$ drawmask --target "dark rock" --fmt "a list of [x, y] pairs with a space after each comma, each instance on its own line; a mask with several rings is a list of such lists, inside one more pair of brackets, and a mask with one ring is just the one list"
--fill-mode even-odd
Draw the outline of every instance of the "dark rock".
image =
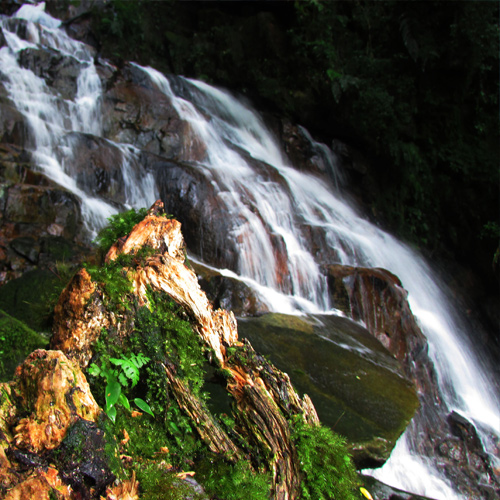
[[342, 171], [337, 163], [337, 159], [326, 145], [315, 141], [306, 129], [298, 125], [293, 124], [286, 120], [282, 120], [280, 131], [280, 138], [284, 146], [285, 151], [293, 166], [299, 169], [319, 175], [328, 178], [333, 186], [338, 187], [345, 182], [343, 177]]
[[51, 320], [52, 308], [66, 282], [53, 272], [42, 269], [35, 269], [25, 273], [20, 277], [12, 280], [0, 287], [0, 301], [1, 307], [4, 311], [18, 319], [37, 331], [43, 331], [48, 329]]
[[47, 228], [52, 224], [58, 224], [64, 228], [64, 235], [70, 238], [74, 238], [80, 228], [80, 219], [79, 202], [75, 195], [61, 188], [26, 185], [15, 185], [9, 188], [5, 212], [5, 219], [19, 225], [42, 225]]
[[79, 418], [69, 429], [62, 443], [53, 453], [53, 459], [60, 473], [62, 479], [84, 498], [94, 498], [98, 495], [103, 493], [107, 486], [114, 481], [115, 477], [110, 468], [109, 452], [105, 449], [109, 445], [104, 431], [94, 422]]
[[416, 393], [403, 373], [400, 365], [383, 346], [362, 327], [348, 319], [330, 315], [301, 317], [278, 314], [270, 314], [255, 318], [239, 318], [240, 335], [249, 339], [256, 350], [266, 354], [278, 368], [288, 373], [293, 383], [299, 390], [308, 394], [316, 407], [321, 421], [347, 438], [356, 463], [359, 468], [380, 466], [388, 457], [396, 441], [412, 417], [418, 404]]
[[124, 159], [122, 151], [114, 144], [104, 139], [87, 134], [77, 133], [71, 133], [67, 137], [72, 149], [74, 159], [68, 167], [68, 174], [76, 180], [78, 187], [87, 193], [91, 193], [114, 203], [121, 204], [126, 203], [126, 197], [123, 167]]
[[197, 275], [200, 286], [214, 306], [214, 308], [219, 308], [233, 311], [235, 315], [240, 317], [249, 316], [254, 316], [269, 312], [268, 306], [264, 304], [251, 288], [243, 282], [239, 280], [225, 276], [216, 270], [208, 268], [202, 264], [196, 263], [191, 263]]
[[[103, 112], [105, 119], [103, 124], [105, 136], [117, 142], [128, 142], [142, 149], [155, 154], [159, 154], [168, 159], [181, 159], [187, 156], [187, 150], [191, 155], [193, 148], [189, 146], [193, 139], [189, 133], [189, 125], [185, 122], [180, 120], [169, 99], [151, 81], [148, 75], [142, 70], [130, 64], [126, 64], [105, 94], [103, 106]], [[198, 157], [205, 152], [201, 150]]]
[[[170, 162], [152, 157], [150, 163], [160, 190], [160, 197], [164, 203], [166, 212], [172, 215], [182, 223], [184, 236], [188, 249], [199, 256], [205, 261], [222, 268], [234, 269], [238, 258], [237, 245], [231, 237], [232, 222], [227, 215], [226, 208], [213, 185], [197, 167], [178, 162]], [[203, 237], [206, 233], [210, 238]]]
[[30, 237], [20, 237], [12, 240], [10, 244], [11, 248], [15, 250], [18, 254], [27, 259], [30, 263], [36, 264], [38, 260], [40, 251], [40, 247], [38, 243], [34, 238]]
[[45, 80], [48, 86], [59, 94], [63, 99], [72, 99], [76, 96], [77, 90], [77, 81], [81, 68], [82, 63], [74, 58], [66, 57], [56, 50], [45, 48], [26, 48], [20, 52], [19, 63], [21, 66], [30, 70], [36, 75]]
[[16, 109], [7, 103], [0, 102], [0, 115], [2, 118], [0, 121], [0, 143], [4, 143], [13, 144], [21, 147], [25, 145], [27, 135], [26, 132], [26, 125], [24, 116]]

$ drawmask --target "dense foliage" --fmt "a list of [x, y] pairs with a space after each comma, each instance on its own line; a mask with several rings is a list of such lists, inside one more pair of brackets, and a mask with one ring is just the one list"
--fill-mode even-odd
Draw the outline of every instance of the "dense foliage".
[[96, 239], [96, 242], [100, 250], [105, 254], [113, 244], [120, 238], [128, 234], [136, 224], [143, 220], [147, 213], [147, 209], [144, 208], [137, 210], [133, 208], [127, 211], [113, 215], [108, 218], [108, 224], [100, 230]]
[[500, 233], [498, 214], [499, 157], [498, 84], [498, 29], [499, 7], [497, 2], [426, 1], [368, 1], [334, 2], [315, 0], [279, 2], [131, 2], [115, 0], [96, 13], [95, 32], [106, 55], [137, 60], [163, 70], [201, 78], [249, 95], [258, 106], [290, 117], [327, 141], [337, 137], [358, 149], [370, 160], [368, 171], [351, 170], [353, 186], [363, 197], [373, 214], [407, 239], [441, 255], [451, 255], [491, 277], [491, 266]]

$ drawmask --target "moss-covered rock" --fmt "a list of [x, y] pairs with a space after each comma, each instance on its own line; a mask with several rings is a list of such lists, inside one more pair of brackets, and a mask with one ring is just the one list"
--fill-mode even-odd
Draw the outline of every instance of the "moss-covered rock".
[[25, 273], [19, 278], [15, 279], [0, 287], [0, 302], [4, 311], [23, 322], [31, 328], [38, 331], [46, 331], [50, 329], [51, 316], [54, 305], [65, 284], [58, 276], [47, 270], [39, 269], [35, 269]]
[[257, 350], [267, 355], [278, 368], [289, 373], [292, 381], [297, 388], [311, 397], [316, 407], [321, 421], [348, 439], [358, 465], [379, 464], [387, 459], [397, 439], [403, 432], [418, 406], [418, 399], [413, 386], [404, 375], [399, 362], [363, 327], [349, 319], [329, 315], [304, 317], [279, 314], [270, 314], [257, 318], [239, 319], [240, 336], [248, 338]]
[[48, 343], [48, 339], [31, 329], [23, 323], [0, 309], [0, 382], [11, 380], [16, 368], [33, 350], [45, 347]]

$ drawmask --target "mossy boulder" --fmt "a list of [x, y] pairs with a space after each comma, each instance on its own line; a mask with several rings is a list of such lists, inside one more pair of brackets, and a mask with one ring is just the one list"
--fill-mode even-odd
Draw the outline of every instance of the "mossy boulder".
[[331, 315], [311, 316], [290, 316], [282, 314], [269, 314], [256, 318], [239, 319], [240, 335], [249, 339], [256, 350], [268, 356], [279, 369], [289, 373], [292, 382], [298, 390], [308, 394], [313, 401], [321, 421], [347, 438], [358, 466], [379, 465], [387, 459], [396, 441], [405, 429], [419, 404], [413, 385], [404, 375], [399, 362], [362, 326], [348, 319]]
[[48, 339], [28, 327], [20, 321], [1, 310], [0, 311], [0, 382], [7, 381], [11, 379], [17, 366], [34, 350], [45, 347], [48, 343]]
[[31, 328], [38, 331], [50, 330], [50, 318], [52, 313], [52, 309], [65, 284], [56, 274], [47, 270], [40, 269], [36, 269], [25, 273], [19, 278], [10, 281], [6, 284], [0, 287], [0, 302], [4, 311], [15, 318], [19, 319]]

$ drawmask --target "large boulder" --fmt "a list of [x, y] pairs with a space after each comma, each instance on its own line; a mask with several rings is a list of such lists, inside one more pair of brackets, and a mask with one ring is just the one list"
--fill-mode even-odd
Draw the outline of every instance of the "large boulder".
[[269, 314], [256, 318], [239, 319], [240, 336], [248, 338], [257, 350], [268, 355], [278, 368], [290, 374], [291, 379], [298, 390], [310, 394], [321, 421], [347, 438], [358, 468], [379, 466], [387, 459], [397, 440], [412, 418], [419, 403], [413, 384], [406, 378], [400, 364], [365, 328], [349, 319], [332, 315], [308, 316], [289, 316], [281, 314]]

